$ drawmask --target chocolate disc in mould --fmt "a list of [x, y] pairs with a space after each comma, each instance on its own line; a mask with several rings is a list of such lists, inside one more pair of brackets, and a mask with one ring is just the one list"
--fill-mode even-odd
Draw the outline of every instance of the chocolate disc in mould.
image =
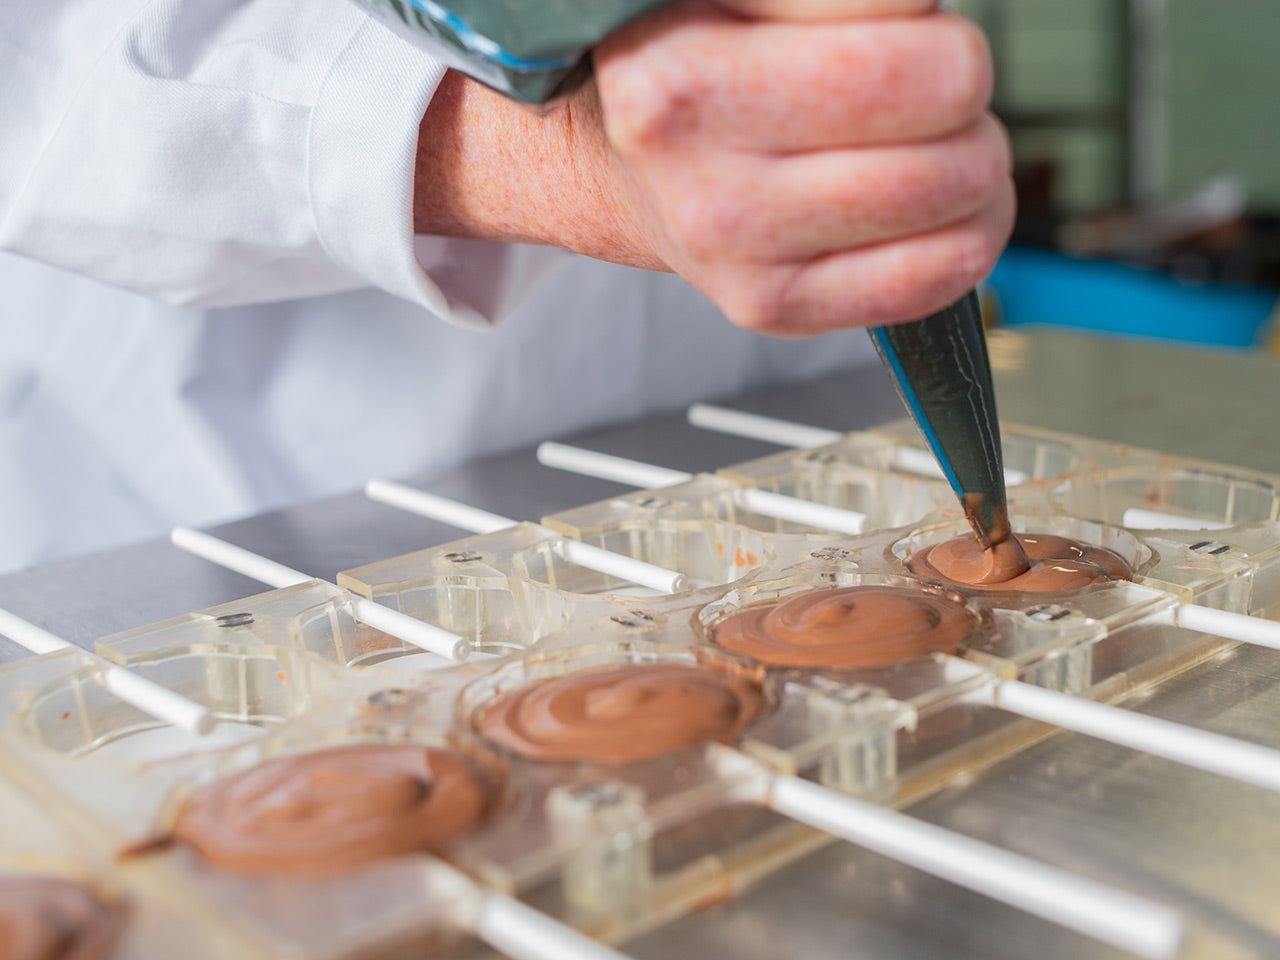
[[279, 756], [201, 787], [185, 801], [173, 830], [174, 839], [192, 847], [209, 863], [236, 872], [323, 876], [345, 873], [384, 858], [418, 852], [437, 852], [484, 820], [495, 803], [496, 784], [493, 775], [472, 758], [450, 750], [413, 744], [354, 743], [321, 750]]
[[797, 667], [860, 668], [883, 666], [936, 652], [955, 653], [979, 625], [979, 616], [957, 600], [919, 589], [879, 585], [819, 588], [764, 603], [750, 605], [717, 621], [712, 627], [711, 638], [716, 645], [768, 665]]
[[105, 903], [83, 886], [58, 877], [6, 874], [0, 876], [0, 958], [7, 960], [107, 960], [123, 926], [124, 911], [118, 906]]
[[519, 756], [541, 761], [587, 761], [624, 763], [653, 758], [676, 749], [707, 741], [730, 742], [764, 708], [764, 695], [756, 682], [707, 667], [677, 663], [653, 663], [586, 669], [534, 682], [499, 697], [483, 708], [474, 724], [481, 735]]
[[906, 561], [907, 568], [914, 574], [968, 589], [1038, 593], [1067, 591], [1106, 581], [1132, 579], [1133, 569], [1119, 554], [1106, 548], [1057, 535], [1019, 532], [1013, 536], [1022, 547], [1030, 566], [1024, 568], [1016, 551], [1002, 551], [999, 546], [987, 551], [971, 536], [957, 537], [915, 552]]

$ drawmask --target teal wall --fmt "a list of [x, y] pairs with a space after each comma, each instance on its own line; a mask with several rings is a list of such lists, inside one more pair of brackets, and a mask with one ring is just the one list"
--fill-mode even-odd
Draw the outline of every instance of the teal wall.
[[1167, 154], [1166, 187], [1174, 191], [1184, 190], [1207, 177], [1223, 172], [1235, 173], [1247, 184], [1254, 207], [1280, 211], [1280, 3], [1275, 0], [1165, 0], [1167, 11], [1166, 39], [1162, 61], [1166, 90], [1163, 144]]
[[[1130, 187], [1164, 196], [1186, 191], [1212, 176], [1231, 172], [1246, 184], [1254, 209], [1280, 211], [1280, 0], [961, 0], [953, 5], [982, 24], [991, 37], [998, 68], [997, 107], [1009, 122], [1018, 159], [1054, 158], [1059, 172], [1058, 200], [1067, 211], [1094, 209], [1119, 202]], [[1137, 115], [1129, 113], [1128, 73], [1135, 63], [1142, 83]], [[1128, 27], [1133, 10], [1141, 13], [1132, 36]]]
[[1053, 159], [1057, 170], [1056, 197], [1060, 206], [1068, 210], [1092, 209], [1121, 201], [1126, 183], [1126, 121], [1124, 10], [1121, 0], [969, 0], [954, 5], [988, 30], [997, 64], [996, 106], [1011, 127], [1015, 156], [1020, 160]]

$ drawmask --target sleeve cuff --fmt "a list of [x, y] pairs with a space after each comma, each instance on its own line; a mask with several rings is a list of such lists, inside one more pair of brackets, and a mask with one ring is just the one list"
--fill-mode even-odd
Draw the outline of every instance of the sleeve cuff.
[[560, 249], [413, 234], [413, 188], [419, 123], [447, 67], [375, 21], [366, 19], [334, 61], [317, 97], [308, 133], [308, 192], [320, 242], [337, 266], [386, 291], [420, 305], [445, 320], [464, 327], [487, 328], [530, 296], [550, 274], [577, 258]]
[[425, 239], [426, 263], [448, 261], [441, 238], [414, 238], [413, 227], [413, 179], [419, 122], [446, 69], [444, 64], [400, 38], [379, 23], [367, 18], [332, 64], [313, 109], [308, 134], [308, 194], [318, 236], [327, 253], [340, 268], [355, 274], [377, 287], [422, 306], [441, 317], [464, 326], [488, 326], [485, 315], [465, 302], [453, 303], [417, 257]]

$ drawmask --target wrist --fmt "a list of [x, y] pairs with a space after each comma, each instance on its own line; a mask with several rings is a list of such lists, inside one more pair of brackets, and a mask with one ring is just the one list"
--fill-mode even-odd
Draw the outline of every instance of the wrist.
[[414, 183], [414, 221], [416, 233], [507, 242], [555, 245], [599, 259], [653, 269], [667, 269], [646, 235], [630, 180], [605, 139], [598, 100], [591, 84], [555, 110], [542, 116], [451, 70], [445, 75], [420, 124]]

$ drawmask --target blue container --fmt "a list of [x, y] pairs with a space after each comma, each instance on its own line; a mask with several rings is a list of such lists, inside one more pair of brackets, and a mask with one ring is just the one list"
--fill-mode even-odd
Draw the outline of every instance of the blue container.
[[1272, 288], [1234, 287], [1217, 284], [1190, 285], [1158, 271], [1105, 261], [1080, 259], [1040, 248], [1010, 247], [1001, 258], [987, 281], [995, 291], [1002, 321], [1009, 324], [1040, 323], [1203, 344], [1240, 347], [1253, 347], [1276, 306], [1278, 291]]

